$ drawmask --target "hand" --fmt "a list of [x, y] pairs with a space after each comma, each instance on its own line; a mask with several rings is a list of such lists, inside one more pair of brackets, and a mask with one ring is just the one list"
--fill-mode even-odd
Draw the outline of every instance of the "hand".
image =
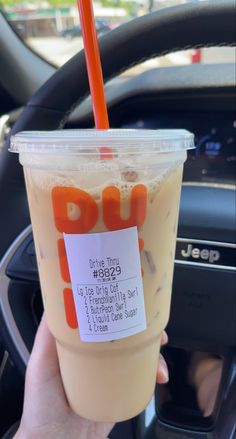
[[[19, 429], [14, 439], [79, 439], [106, 439], [114, 425], [111, 423], [102, 423], [89, 421], [75, 414], [69, 407], [64, 391], [59, 369], [56, 347], [54, 339], [49, 331], [44, 316], [37, 333], [33, 349], [27, 369], [25, 387], [25, 392], [23, 413]], [[157, 382], [161, 384], [168, 381], [168, 370], [164, 358], [160, 356], [159, 366], [157, 374]], [[168, 339], [166, 333], [162, 334], [162, 345], [166, 343]]]

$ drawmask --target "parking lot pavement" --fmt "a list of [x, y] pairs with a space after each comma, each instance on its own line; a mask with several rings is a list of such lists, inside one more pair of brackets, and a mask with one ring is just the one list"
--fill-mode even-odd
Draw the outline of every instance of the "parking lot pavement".
[[61, 66], [66, 62], [74, 55], [83, 48], [83, 43], [82, 38], [78, 37], [79, 38], [73, 38], [72, 40], [68, 40], [62, 37], [48, 37], [46, 38], [30, 38], [26, 41], [29, 46], [36, 52], [44, 58], [45, 58], [51, 63], [57, 66]]

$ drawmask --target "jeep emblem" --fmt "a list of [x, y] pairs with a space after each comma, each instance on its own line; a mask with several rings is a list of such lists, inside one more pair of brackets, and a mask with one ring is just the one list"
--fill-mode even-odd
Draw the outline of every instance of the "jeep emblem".
[[194, 247], [190, 244], [188, 244], [187, 249], [185, 249], [181, 250], [181, 255], [185, 258], [192, 258], [207, 261], [212, 264], [219, 260], [221, 255], [219, 251], [217, 250], [200, 249], [196, 247]]

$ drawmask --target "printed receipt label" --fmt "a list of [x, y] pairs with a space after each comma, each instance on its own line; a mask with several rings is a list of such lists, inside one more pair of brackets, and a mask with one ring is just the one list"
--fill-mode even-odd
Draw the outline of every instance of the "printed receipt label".
[[81, 340], [87, 342], [106, 342], [121, 339], [138, 333], [146, 329], [146, 318], [138, 239], [137, 226], [121, 230], [109, 232], [88, 234], [64, 234], [64, 238], [69, 268], [80, 335]]

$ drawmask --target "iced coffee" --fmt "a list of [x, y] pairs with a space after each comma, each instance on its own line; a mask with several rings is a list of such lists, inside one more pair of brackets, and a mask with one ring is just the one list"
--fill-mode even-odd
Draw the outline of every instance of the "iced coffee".
[[[193, 135], [183, 130], [168, 131], [120, 130], [97, 131], [93, 130], [69, 131], [42, 133], [20, 133], [12, 139], [11, 150], [19, 152], [24, 171], [31, 217], [43, 299], [47, 321], [56, 342], [62, 379], [69, 403], [75, 412], [86, 418], [98, 421], [120, 421], [133, 417], [143, 410], [151, 398], [155, 387], [161, 333], [167, 324], [169, 316], [182, 171], [187, 149], [193, 146]], [[112, 147], [112, 153], [108, 156], [102, 152], [106, 146]]]

